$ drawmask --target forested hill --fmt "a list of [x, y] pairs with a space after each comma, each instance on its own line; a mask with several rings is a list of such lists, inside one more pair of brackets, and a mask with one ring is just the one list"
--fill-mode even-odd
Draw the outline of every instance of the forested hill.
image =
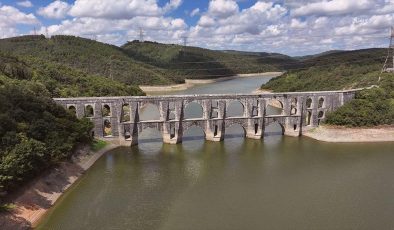
[[332, 90], [356, 88], [372, 85], [376, 83], [378, 76], [386, 57], [387, 53], [387, 49], [363, 49], [365, 50], [345, 51], [338, 51], [312, 56], [299, 58], [298, 62], [294, 64], [287, 64], [285, 68], [287, 73], [280, 77], [273, 79], [261, 88], [283, 92], [290, 91], [303, 91], [326, 90]]
[[87, 39], [70, 36], [53, 36], [49, 39], [42, 36], [25, 36], [0, 40], [0, 51], [17, 57], [29, 65], [35, 67], [44, 64], [48, 65], [53, 64], [59, 64], [65, 67], [91, 75], [96, 75], [109, 78], [123, 83], [136, 85], [143, 84], [167, 84], [182, 81], [181, 77], [174, 74], [164, 69], [160, 69], [148, 64], [137, 62], [124, 53], [121, 48]]
[[0, 51], [10, 56], [14, 56], [36, 71], [42, 70], [41, 66], [58, 66], [91, 76], [99, 76], [130, 85], [161, 85], [179, 83], [183, 83], [185, 78], [213, 78], [233, 75], [240, 73], [250, 73], [280, 70], [283, 64], [293, 61], [290, 57], [283, 55], [263, 53], [253, 53], [229, 51], [215, 51], [201, 48], [162, 44], [151, 42], [130, 42], [121, 47], [110, 45], [87, 39], [70, 36], [53, 36], [49, 39], [42, 35], [36, 36], [24, 36], [0, 40]]
[[233, 75], [243, 73], [256, 73], [282, 70], [283, 65], [297, 61], [289, 56], [277, 54], [231, 51], [218, 51], [205, 49], [197, 47], [183, 46], [171, 44], [164, 44], [153, 42], [145, 42], [133, 41], [126, 44], [121, 47], [128, 55], [134, 59], [154, 66], [172, 71], [178, 75], [184, 76], [186, 78], [193, 79], [214, 78]]

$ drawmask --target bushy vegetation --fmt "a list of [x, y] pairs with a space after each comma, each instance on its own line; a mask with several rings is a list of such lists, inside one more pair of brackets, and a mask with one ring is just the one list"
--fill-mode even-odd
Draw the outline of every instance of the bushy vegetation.
[[394, 76], [391, 74], [385, 74], [379, 88], [368, 89], [358, 92], [355, 99], [346, 104], [333, 113], [328, 114], [326, 121], [327, 124], [354, 127], [367, 127], [383, 125], [394, 125]]
[[47, 93], [48, 96], [55, 97], [99, 96], [115, 96], [138, 95], [143, 95], [143, 92], [136, 86], [132, 85], [128, 85], [118, 81], [109, 79], [105, 77], [96, 75], [90, 75], [82, 71], [63, 65], [46, 61], [33, 57], [26, 57], [22, 59], [9, 55], [0, 52], [0, 72], [2, 76], [0, 74], [0, 83], [11, 82], [18, 84], [22, 84], [33, 85], [42, 88], [42, 91]]
[[364, 90], [356, 94], [356, 99], [348, 103], [336, 111], [327, 115], [326, 124], [354, 127], [388, 125], [394, 125], [394, 74], [386, 73], [382, 75], [382, 81], [378, 83], [378, 77], [386, 54], [384, 49], [365, 49], [367, 50], [349, 51], [338, 51], [320, 55], [300, 58], [295, 71], [291, 69], [283, 76], [273, 79], [261, 87], [276, 92], [300, 91], [336, 90], [361, 88], [373, 85], [378, 85], [379, 87]]
[[175, 75], [171, 72], [134, 60], [124, 53], [121, 48], [87, 39], [71, 36], [52, 36], [49, 40], [42, 35], [40, 36], [25, 36], [0, 40], [0, 51], [17, 57], [30, 65], [37, 67], [42, 63], [51, 64], [57, 64], [87, 75], [96, 76], [100, 76], [130, 85], [149, 84], [165, 84], [182, 81], [181, 77]]
[[0, 112], [0, 191], [10, 191], [22, 183], [34, 177], [41, 172], [69, 156], [78, 143], [83, 143], [90, 142], [91, 138], [88, 133], [92, 128], [92, 123], [85, 119], [79, 120], [73, 115], [57, 104], [42, 92], [40, 85], [34, 86], [34, 82], [28, 85], [7, 82], [0, 84], [0, 107], [2, 108]]

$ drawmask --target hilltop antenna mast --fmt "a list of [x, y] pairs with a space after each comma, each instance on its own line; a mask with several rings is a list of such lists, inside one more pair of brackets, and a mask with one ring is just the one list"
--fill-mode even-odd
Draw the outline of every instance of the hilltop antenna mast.
[[140, 36], [139, 41], [142, 42], [144, 41], [144, 32], [141, 26], [139, 29], [139, 38]]
[[34, 25], [34, 35], [37, 35], [36, 27]]
[[[380, 82], [381, 78], [381, 76], [383, 72], [394, 73], [394, 27], [391, 27], [390, 40], [390, 44], [388, 48], [388, 51], [386, 59], [380, 74], [379, 77], [378, 82]], [[389, 62], [390, 57], [393, 60]]]

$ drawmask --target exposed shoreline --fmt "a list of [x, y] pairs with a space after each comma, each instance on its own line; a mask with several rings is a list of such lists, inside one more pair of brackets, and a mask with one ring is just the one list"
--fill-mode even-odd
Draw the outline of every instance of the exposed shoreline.
[[307, 131], [304, 131], [303, 135], [312, 138], [316, 140], [325, 142], [342, 143], [355, 143], [378, 142], [394, 142], [394, 126], [384, 126], [369, 128], [351, 128], [341, 127], [325, 126], [321, 126]]
[[277, 77], [283, 74], [283, 72], [265, 72], [263, 73], [239, 74], [238, 74], [234, 76], [223, 77], [211, 79], [185, 79], [185, 83], [181, 84], [177, 84], [160, 86], [156, 86], [140, 85], [141, 90], [148, 94], [150, 93], [161, 92], [169, 92], [185, 90], [199, 84], [207, 84], [231, 80], [239, 78], [250, 77], [260, 76], [265, 77]]
[[5, 213], [0, 213], [0, 225], [5, 229], [30, 229], [37, 226], [39, 222], [46, 213], [56, 202], [84, 173], [87, 170], [102, 156], [109, 151], [118, 147], [117, 145], [110, 144], [97, 152], [93, 152], [85, 148], [78, 151], [73, 157], [71, 162], [64, 162], [44, 175], [38, 178], [29, 184], [14, 198], [12, 203], [16, 206], [12, 211]]

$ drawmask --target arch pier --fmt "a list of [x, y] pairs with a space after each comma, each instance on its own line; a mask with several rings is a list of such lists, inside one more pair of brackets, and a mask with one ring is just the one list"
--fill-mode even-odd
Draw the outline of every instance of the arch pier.
[[[249, 94], [215, 95], [190, 95], [156, 96], [95, 97], [73, 98], [54, 98], [55, 101], [80, 118], [86, 117], [94, 123], [93, 135], [98, 138], [104, 138], [118, 143], [122, 145], [137, 145], [139, 133], [146, 128], [154, 128], [160, 131], [163, 137], [163, 143], [176, 144], [182, 142], [183, 136], [186, 130], [193, 126], [199, 127], [204, 131], [206, 140], [213, 141], [222, 141], [227, 127], [237, 124], [243, 127], [247, 138], [260, 139], [264, 136], [265, 127], [276, 122], [280, 124], [283, 130], [283, 134], [291, 136], [301, 136], [303, 130], [316, 127], [325, 119], [326, 113], [333, 111], [354, 98], [356, 90], [344, 91], [305, 92], [287, 93]], [[140, 114], [149, 103], [157, 107], [160, 115], [158, 120], [140, 120]], [[200, 105], [202, 109], [202, 117], [190, 118], [185, 117], [185, 109], [190, 103]], [[267, 106], [280, 105], [282, 112], [277, 115], [270, 115], [267, 111]], [[242, 105], [242, 111], [235, 116], [228, 110], [234, 102]], [[281, 103], [271, 103], [277, 100]]]

